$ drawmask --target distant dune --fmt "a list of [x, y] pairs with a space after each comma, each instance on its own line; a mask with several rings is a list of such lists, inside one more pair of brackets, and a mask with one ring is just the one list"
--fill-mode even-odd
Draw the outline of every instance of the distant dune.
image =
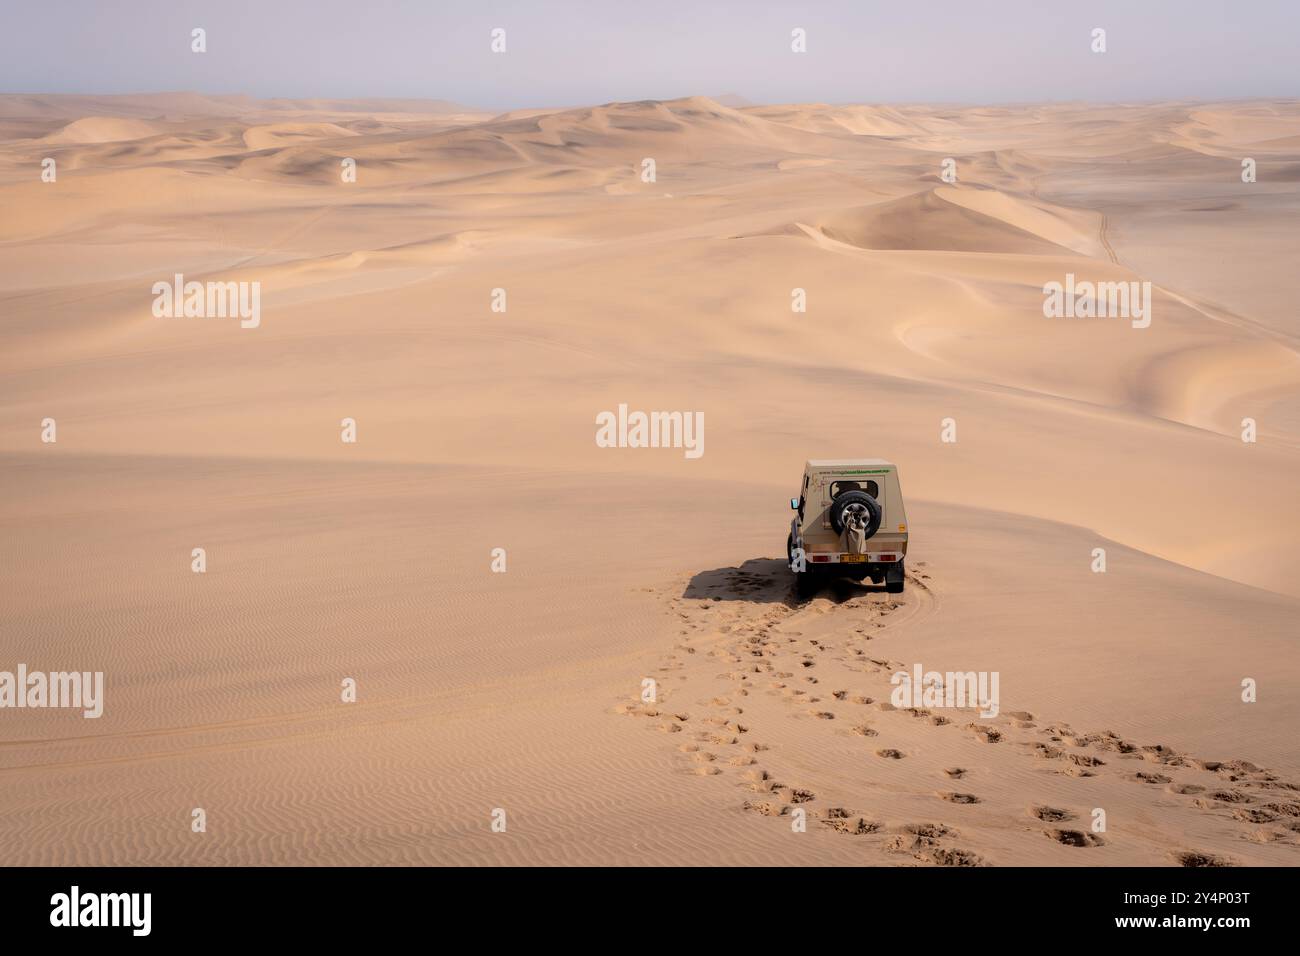
[[0, 94], [0, 118], [31, 116], [49, 118], [62, 116], [107, 115], [118, 117], [157, 116], [241, 116], [268, 111], [426, 114], [471, 113], [476, 111], [445, 100], [402, 98], [376, 98], [349, 100], [325, 99], [257, 99], [244, 95], [208, 95], [189, 92], [115, 95], [45, 94]]
[[141, 139], [158, 134], [167, 127], [139, 120], [94, 116], [73, 121], [56, 132], [43, 137], [44, 141], [53, 144], [105, 143]]

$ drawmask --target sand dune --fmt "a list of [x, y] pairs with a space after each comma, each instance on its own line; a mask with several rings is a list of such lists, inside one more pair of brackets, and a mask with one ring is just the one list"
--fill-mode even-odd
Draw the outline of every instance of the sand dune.
[[893, 137], [907, 136], [929, 131], [929, 127], [903, 110], [880, 106], [831, 106], [823, 104], [755, 107], [747, 112], [792, 128], [822, 133]]
[[122, 118], [94, 117], [87, 117], [72, 122], [55, 133], [43, 137], [44, 142], [53, 144], [64, 143], [100, 143], [142, 139], [156, 134], [161, 131], [159, 126], [146, 121]]
[[293, 123], [291, 124], [272, 124], [250, 127], [243, 132], [244, 143], [250, 150], [259, 150], [320, 140], [331, 140], [336, 138], [354, 136], [358, 134], [332, 123]]
[[933, 250], [1029, 255], [1060, 253], [1063, 249], [1033, 232], [1023, 229], [1002, 217], [990, 216], [970, 204], [951, 201], [936, 189], [889, 202], [845, 211], [820, 224], [821, 231], [831, 239], [864, 249]]
[[[12, 863], [291, 863], [1286, 864], [1300, 863], [1298, 705], [1300, 346], [1290, 278], [1299, 249], [1300, 103], [1006, 106], [762, 105], [700, 97], [486, 114], [436, 100], [280, 100], [178, 93], [131, 97], [0, 95], [2, 545], [5, 662], [106, 672], [105, 716], [88, 721], [59, 710], [0, 711], [0, 838]], [[798, 603], [780, 559], [794, 486], [805, 458], [878, 454], [900, 463], [912, 529], [909, 588], [899, 597], [847, 586]], [[705, 412], [706, 454], [596, 447], [593, 416], [618, 405]], [[889, 675], [913, 664], [1002, 674], [1001, 714], [889, 706]], [[1043, 286], [1067, 278], [1151, 286], [1150, 318], [1045, 318]], [[154, 283], [259, 283], [261, 321], [153, 316]], [[190, 832], [193, 807], [209, 811], [209, 833]], [[1240, 158], [1254, 155], [1259, 181], [1242, 183]], [[339, 441], [343, 418], [358, 422], [358, 443]], [[191, 573], [192, 548], [207, 549], [208, 571]], [[495, 807], [508, 810], [508, 833], [490, 831]], [[494, 547], [508, 550], [508, 572], [491, 572]], [[1258, 681], [1258, 702], [1241, 702], [1242, 679]], [[57, 420], [57, 443], [40, 442], [43, 419]], [[346, 677], [361, 689], [355, 705], [339, 700]], [[57, 160], [57, 182], [39, 180], [45, 157]]]

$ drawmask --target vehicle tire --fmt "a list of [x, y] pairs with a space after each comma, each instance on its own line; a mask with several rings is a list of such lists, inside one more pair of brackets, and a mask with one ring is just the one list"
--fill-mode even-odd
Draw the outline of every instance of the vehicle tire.
[[[807, 568], [801, 572], [792, 570], [795, 578], [795, 589], [798, 597], [805, 599], [814, 595], [820, 587], [822, 582], [816, 577], [811, 569]], [[793, 565], [793, 534], [787, 537], [787, 566]]]
[[884, 577], [887, 593], [902, 593], [904, 589], [905, 573], [903, 561], [899, 561], [887, 569]]
[[800, 599], [808, 599], [816, 595], [824, 583], [820, 576], [810, 569], [796, 574], [795, 573], [796, 593]]
[[881, 506], [875, 498], [865, 492], [856, 490], [843, 492], [834, 499], [829, 510], [830, 521], [836, 534], [842, 534], [845, 527], [844, 517], [847, 512], [857, 511], [866, 514], [865, 538], [869, 538], [875, 534], [879, 528], [883, 517]]

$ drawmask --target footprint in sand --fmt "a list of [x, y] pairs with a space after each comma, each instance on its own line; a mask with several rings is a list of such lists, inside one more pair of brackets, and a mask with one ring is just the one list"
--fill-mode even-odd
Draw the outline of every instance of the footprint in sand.
[[1104, 845], [1104, 840], [1096, 835], [1077, 830], [1063, 829], [1054, 829], [1044, 831], [1047, 836], [1057, 842], [1067, 846], [1084, 848]]
[[1252, 842], [1261, 844], [1280, 843], [1295, 846], [1296, 842], [1294, 834], [1285, 830], [1276, 830], [1258, 829], [1248, 834], [1246, 838]]
[[1242, 822], [1256, 824], [1275, 822], [1281, 818], [1279, 814], [1270, 809], [1257, 807], [1237, 808], [1232, 811], [1233, 818]]
[[762, 793], [769, 793], [777, 790], [784, 789], [784, 785], [777, 783], [767, 771], [759, 769], [745, 771], [744, 777], [748, 782], [748, 786], [752, 791]]
[[1104, 766], [1104, 761], [1091, 755], [1081, 754], [1067, 754], [1066, 759], [1071, 763], [1080, 767], [1097, 767]]
[[877, 822], [867, 820], [859, 815], [854, 811], [843, 808], [828, 808], [822, 820], [822, 825], [841, 833], [853, 835], [866, 835], [876, 833], [883, 829], [883, 825]]
[[1235, 804], [1240, 803], [1249, 803], [1254, 802], [1254, 798], [1238, 790], [1216, 790], [1205, 794], [1208, 798], [1219, 802]]
[[981, 857], [972, 852], [947, 846], [943, 842], [946, 838], [955, 835], [954, 831], [942, 824], [911, 824], [903, 827], [901, 832], [886, 843], [886, 849], [894, 852], [911, 854], [915, 859], [941, 866], [982, 866], [987, 864]]
[[1002, 740], [1002, 733], [996, 729], [973, 723], [967, 725], [967, 729], [973, 732], [977, 738], [986, 743], [994, 744]]
[[1186, 763], [1182, 760], [1182, 755], [1165, 745], [1161, 744], [1142, 746], [1143, 758], [1153, 762], [1167, 763], [1181, 766]]
[[1056, 773], [1067, 776], [1079, 778], [1086, 778], [1096, 776], [1094, 772], [1083, 767], [1072, 765], [1068, 765], [1056, 771]]
[[1064, 822], [1075, 818], [1075, 814], [1068, 810], [1049, 806], [1032, 806], [1027, 811], [1030, 815], [1043, 822]]
[[1137, 772], [1128, 777], [1133, 781], [1148, 784], [1168, 784], [1172, 782], [1171, 778], [1157, 773]]

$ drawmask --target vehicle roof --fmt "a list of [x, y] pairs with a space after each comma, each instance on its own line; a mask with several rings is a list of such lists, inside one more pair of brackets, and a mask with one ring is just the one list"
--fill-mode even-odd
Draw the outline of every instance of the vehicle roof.
[[877, 458], [860, 458], [852, 459], [846, 458], [844, 459], [819, 459], [806, 461], [806, 468], [843, 467], [857, 467], [861, 466], [880, 467], [897, 467], [891, 462]]

